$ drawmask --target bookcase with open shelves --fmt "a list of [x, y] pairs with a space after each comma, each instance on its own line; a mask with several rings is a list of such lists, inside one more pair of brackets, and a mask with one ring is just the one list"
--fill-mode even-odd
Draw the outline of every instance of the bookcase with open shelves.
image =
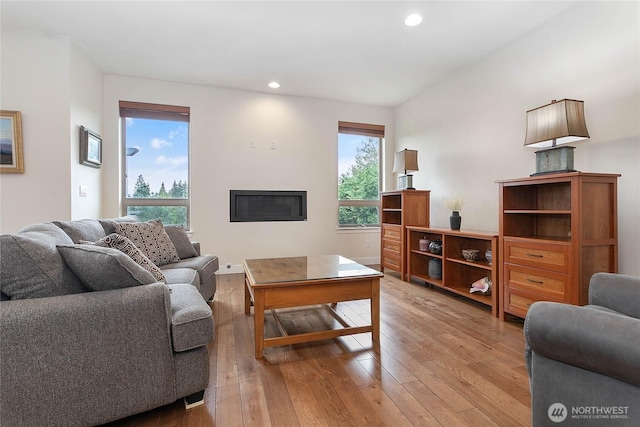
[[[479, 302], [490, 307], [493, 315], [498, 317], [499, 309], [499, 276], [497, 267], [499, 258], [498, 247], [498, 233], [475, 231], [462, 231], [410, 226], [407, 230], [407, 271], [408, 281], [417, 280]], [[492, 290], [491, 295], [483, 295], [470, 292], [471, 285], [484, 277], [489, 278], [492, 282]], [[442, 250], [440, 255], [421, 250], [419, 241], [425, 238], [431, 241], [442, 240]], [[440, 260], [442, 264], [442, 275], [440, 279], [429, 276], [429, 261], [433, 259]], [[475, 261], [468, 261], [464, 259], [462, 253], [463, 249], [479, 249], [479, 259]], [[492, 263], [486, 260], [484, 253], [488, 250], [492, 252]]]

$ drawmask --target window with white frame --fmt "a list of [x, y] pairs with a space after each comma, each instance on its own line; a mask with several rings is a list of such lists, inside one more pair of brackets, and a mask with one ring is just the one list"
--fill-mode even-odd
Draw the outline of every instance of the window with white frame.
[[141, 221], [160, 218], [164, 224], [177, 224], [189, 229], [190, 222], [189, 153], [189, 139], [190, 107], [185, 107], [134, 102], [120, 101], [121, 137], [123, 149], [123, 180], [122, 197], [124, 214], [136, 214]]
[[361, 227], [376, 227], [380, 225], [380, 206], [379, 195], [381, 188], [381, 157], [384, 135], [384, 126], [340, 121], [338, 125], [338, 223], [340, 228]]

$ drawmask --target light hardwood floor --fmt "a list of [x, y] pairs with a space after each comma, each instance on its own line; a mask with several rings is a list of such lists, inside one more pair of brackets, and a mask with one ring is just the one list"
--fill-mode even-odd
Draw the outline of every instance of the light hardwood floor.
[[[243, 306], [243, 275], [219, 275], [218, 289], [212, 307], [216, 323], [216, 339], [210, 346], [210, 385], [205, 394], [205, 405], [186, 411], [181, 401], [116, 422], [113, 426], [365, 426], [530, 426], [530, 397], [523, 351], [522, 321], [515, 318], [502, 322], [492, 316], [488, 308], [460, 297], [419, 284], [402, 282], [397, 275], [387, 274], [381, 281], [381, 338], [379, 354], [371, 350], [370, 333], [313, 343], [266, 349], [264, 360], [255, 360], [253, 346], [253, 316], [245, 316]], [[290, 310], [281, 317], [288, 329], [303, 330], [334, 322], [320, 311]], [[338, 303], [338, 310], [355, 324], [368, 322], [369, 301]], [[275, 328], [267, 324], [267, 333], [275, 333]]]

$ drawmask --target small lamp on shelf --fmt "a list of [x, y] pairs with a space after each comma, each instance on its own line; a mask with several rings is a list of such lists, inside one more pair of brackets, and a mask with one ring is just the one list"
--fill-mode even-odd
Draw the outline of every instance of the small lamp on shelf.
[[412, 180], [413, 176], [407, 172], [418, 171], [417, 150], [404, 149], [404, 150], [397, 152], [395, 155], [393, 173], [403, 173], [405, 174], [398, 177], [398, 189], [416, 190], [414, 189]]
[[574, 172], [573, 151], [576, 147], [568, 146], [559, 147], [561, 145], [590, 138], [586, 125], [584, 114], [584, 101], [565, 99], [559, 101], [554, 100], [549, 104], [527, 111], [526, 116], [526, 135], [524, 145], [532, 147], [545, 148], [536, 152], [536, 172], [532, 176], [544, 174]]

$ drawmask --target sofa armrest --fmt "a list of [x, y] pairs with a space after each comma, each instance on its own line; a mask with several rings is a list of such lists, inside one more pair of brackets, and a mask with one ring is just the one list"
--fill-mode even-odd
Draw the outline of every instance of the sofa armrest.
[[640, 277], [610, 273], [595, 273], [591, 279], [589, 289], [589, 304], [600, 306], [640, 319]]
[[[50, 425], [58, 423], [73, 425], [101, 424], [112, 418], [114, 413], [121, 417], [175, 401], [175, 377], [170, 338], [170, 296], [165, 284], [156, 283], [137, 287], [35, 299], [0, 302], [0, 383], [0, 425], [17, 425], [24, 423], [35, 425]], [[77, 405], [95, 399], [99, 404]]]
[[205, 346], [214, 339], [215, 333], [212, 312], [200, 293], [194, 286], [187, 284], [173, 284], [166, 286], [170, 289], [171, 299], [171, 325], [173, 349], [177, 352], [187, 351], [198, 347]]
[[586, 306], [582, 307], [550, 302], [536, 302], [529, 307], [524, 326], [525, 340], [528, 348], [538, 355], [598, 373], [640, 386], [640, 323], [639, 319]]

